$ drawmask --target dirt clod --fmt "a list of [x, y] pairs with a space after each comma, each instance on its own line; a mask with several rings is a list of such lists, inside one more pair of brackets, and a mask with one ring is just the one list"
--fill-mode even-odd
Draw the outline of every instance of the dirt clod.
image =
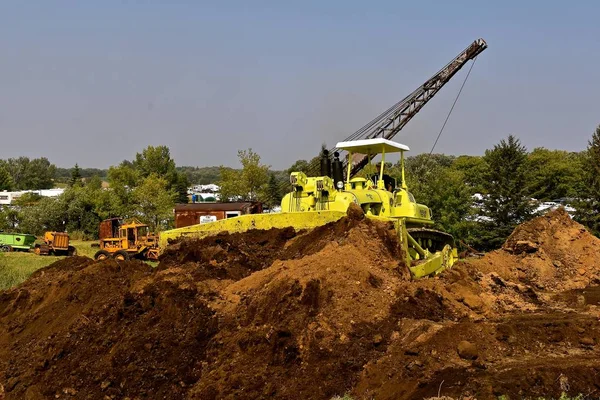
[[352, 220], [356, 220], [358, 221], [364, 219], [364, 212], [362, 208], [356, 204], [352, 203], [349, 207], [347, 211], [348, 218]]
[[457, 348], [457, 352], [460, 357], [467, 360], [474, 360], [478, 358], [478, 350], [476, 346], [472, 343], [462, 340], [464, 341], [459, 342]]

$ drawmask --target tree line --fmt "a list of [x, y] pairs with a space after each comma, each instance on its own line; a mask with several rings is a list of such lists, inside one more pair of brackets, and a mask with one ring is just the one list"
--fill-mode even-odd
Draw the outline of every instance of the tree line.
[[[64, 193], [55, 198], [40, 196], [34, 193], [27, 193], [18, 198], [11, 207], [3, 207], [0, 211], [0, 230], [17, 230], [38, 235], [46, 231], [67, 231], [77, 236], [88, 238], [97, 238], [99, 222], [111, 217], [137, 218], [149, 224], [154, 231], [170, 227], [173, 205], [177, 202], [188, 202], [187, 194], [188, 182], [185, 174], [177, 171], [167, 146], [149, 146], [131, 160], [126, 160], [116, 166], [110, 167], [106, 172], [109, 189], [105, 188], [103, 180], [97, 175], [85, 179], [78, 165], [71, 169], [71, 175]], [[33, 185], [19, 178], [15, 180], [9, 172], [7, 179], [12, 187], [20, 189], [43, 189], [53, 187], [49, 184]], [[53, 172], [57, 169], [50, 167]], [[36, 169], [32, 170], [42, 173]]]
[[[538, 148], [528, 151], [515, 136], [510, 136], [486, 151], [483, 156], [450, 156], [442, 154], [423, 154], [406, 158], [406, 178], [408, 187], [418, 201], [431, 207], [436, 227], [453, 234], [458, 241], [482, 250], [499, 247], [516, 225], [532, 217], [536, 206], [532, 199], [543, 201], [564, 199], [577, 209], [575, 218], [586, 225], [597, 235], [600, 231], [600, 125], [593, 134], [585, 151], [571, 152]], [[98, 224], [103, 219], [114, 217], [137, 217], [156, 230], [171, 228], [173, 220], [172, 207], [177, 203], [188, 202], [187, 189], [190, 184], [190, 172], [199, 172], [202, 168], [176, 166], [167, 146], [149, 146], [133, 158], [89, 176], [91, 169], [71, 168], [68, 178], [61, 171], [61, 178], [68, 187], [59, 198], [45, 198], [32, 194], [24, 195], [15, 202], [16, 207], [5, 207], [0, 212], [0, 230], [16, 229], [36, 234], [49, 230], [80, 232], [82, 236], [93, 238], [97, 236]], [[311, 166], [318, 163], [318, 156], [309, 161], [299, 159], [287, 171], [272, 171], [252, 149], [238, 151], [239, 168], [208, 167], [212, 177], [209, 183], [219, 183], [221, 199], [262, 202], [269, 208], [276, 206], [289, 187], [289, 171], [309, 171]], [[45, 158], [33, 159], [21, 158], [0, 160], [0, 189], [45, 189], [54, 186], [58, 169]], [[401, 182], [399, 163], [388, 165], [387, 172]], [[105, 189], [103, 179], [108, 183], [109, 189]]]
[[[0, 191], [6, 190], [8, 191], [49, 189], [55, 187], [68, 184], [71, 179], [73, 168], [67, 168], [55, 166], [45, 157], [31, 159], [25, 157], [0, 160]], [[176, 172], [184, 174], [191, 185], [216, 183], [220, 178], [221, 167], [217, 166], [200, 167], [196, 166], [176, 166]], [[104, 180], [108, 178], [109, 169], [93, 168], [81, 168], [77, 165], [80, 177], [84, 179], [90, 179], [97, 176]], [[281, 175], [284, 171], [272, 171], [277, 176]]]

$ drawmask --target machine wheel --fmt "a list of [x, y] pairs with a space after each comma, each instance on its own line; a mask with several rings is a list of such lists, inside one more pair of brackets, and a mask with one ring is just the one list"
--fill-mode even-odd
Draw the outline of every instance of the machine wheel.
[[125, 261], [129, 260], [130, 257], [128, 253], [124, 250], [119, 250], [113, 254], [113, 259], [120, 261]]
[[75, 256], [77, 255], [77, 251], [75, 247], [71, 246], [68, 247], [67, 255], [70, 256]]
[[110, 253], [104, 250], [99, 250], [94, 256], [94, 260], [101, 261], [110, 258]]
[[12, 250], [11, 246], [6, 245], [2, 245], [1, 247], [0, 245], [0, 251], [3, 252], [11, 252]]

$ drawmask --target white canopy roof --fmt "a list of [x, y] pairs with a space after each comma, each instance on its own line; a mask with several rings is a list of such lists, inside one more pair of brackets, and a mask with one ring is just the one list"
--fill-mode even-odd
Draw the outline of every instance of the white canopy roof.
[[366, 139], [341, 142], [337, 143], [336, 147], [353, 153], [366, 154], [374, 155], [374, 154], [382, 154], [385, 148], [385, 153], [393, 153], [405, 151], [409, 151], [410, 150], [408, 146], [382, 138], [374, 138], [372, 139]]

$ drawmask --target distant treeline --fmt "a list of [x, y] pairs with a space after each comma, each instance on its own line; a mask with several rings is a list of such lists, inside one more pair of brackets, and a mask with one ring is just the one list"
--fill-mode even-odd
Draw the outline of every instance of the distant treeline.
[[[86, 179], [91, 178], [95, 176], [102, 178], [107, 177], [108, 173], [108, 169], [88, 168], [81, 168], [80, 166], [79, 170], [81, 177]], [[55, 181], [67, 183], [71, 176], [73, 168], [68, 168], [56, 167]]]
[[[183, 166], [177, 167], [177, 171], [185, 173], [190, 184], [199, 185], [204, 185], [214, 183], [218, 183], [221, 179], [220, 170], [223, 168], [236, 171], [241, 171], [238, 169], [216, 166], [206, 167], [202, 167]], [[270, 170], [270, 173], [274, 173], [277, 179], [287, 179], [287, 171], [282, 171]]]
[[[26, 157], [5, 159], [0, 161], [0, 190], [30, 190], [49, 189], [53, 187], [68, 184], [73, 172], [74, 168], [57, 167], [44, 157], [33, 159]], [[216, 183], [220, 180], [220, 166], [214, 166], [206, 167], [178, 166], [175, 171], [185, 174], [190, 185], [202, 185]], [[78, 167], [80, 177], [87, 180], [93, 177], [98, 177], [103, 180], [107, 180], [109, 169], [89, 168]], [[287, 172], [281, 171], [271, 171], [278, 178], [285, 176]]]

